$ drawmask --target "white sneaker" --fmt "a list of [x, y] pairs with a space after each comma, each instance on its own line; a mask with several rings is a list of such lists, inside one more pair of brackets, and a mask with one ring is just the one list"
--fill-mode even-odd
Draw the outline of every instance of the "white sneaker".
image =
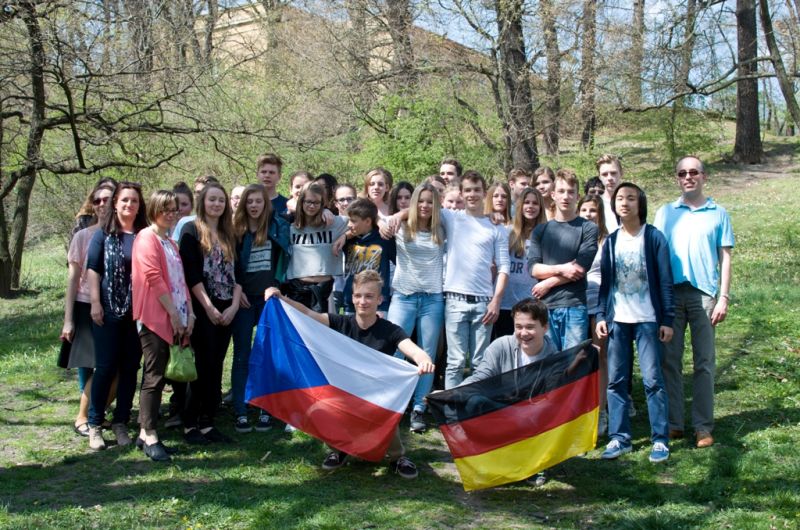
[[102, 435], [102, 430], [100, 426], [89, 426], [89, 447], [95, 451], [106, 450], [106, 444], [104, 439]]
[[658, 463], [666, 461], [669, 457], [669, 449], [664, 443], [660, 442], [655, 442], [649, 456], [649, 461], [652, 463]]
[[298, 430], [297, 429], [297, 428], [287, 423], [285, 426], [284, 432], [288, 433], [292, 433]]

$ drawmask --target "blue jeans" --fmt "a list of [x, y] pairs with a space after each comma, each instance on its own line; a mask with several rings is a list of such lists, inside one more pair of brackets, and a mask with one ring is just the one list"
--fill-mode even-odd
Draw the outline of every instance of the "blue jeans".
[[490, 342], [492, 325], [484, 325], [481, 321], [487, 310], [488, 302], [477, 302], [473, 303], [454, 299], [446, 299], [445, 304], [445, 326], [448, 351], [447, 366], [445, 376], [445, 389], [457, 387], [464, 379], [464, 369], [468, 359], [472, 370], [479, 365], [483, 358], [484, 353]]
[[[416, 327], [419, 345], [431, 358], [435, 362], [439, 338], [444, 320], [444, 299], [442, 293], [418, 293], [406, 295], [395, 291], [392, 297], [387, 316], [389, 321], [399, 326], [410, 336]], [[430, 391], [433, 385], [434, 373], [421, 375], [413, 395], [413, 409], [420, 412], [424, 412], [426, 407], [423, 399]], [[399, 351], [395, 356], [404, 357]]]
[[118, 376], [116, 404], [112, 422], [127, 424], [129, 420], [137, 383], [137, 375], [142, 354], [141, 345], [135, 323], [130, 316], [119, 318], [111, 317], [109, 309], [105, 308], [103, 327], [92, 322], [92, 332], [94, 340], [96, 363], [91, 392], [88, 420], [91, 426], [99, 426], [104, 422], [105, 409], [114, 378]]
[[562, 351], [579, 344], [589, 338], [588, 333], [588, 312], [586, 306], [577, 306], [573, 307], [564, 307], [551, 309], [548, 311], [549, 315], [549, 335], [554, 344], [557, 351]]
[[244, 401], [245, 391], [249, 370], [249, 360], [252, 347], [253, 335], [253, 329], [258, 323], [265, 304], [263, 297], [253, 296], [247, 296], [251, 304], [250, 308], [240, 308], [232, 321], [233, 357], [231, 372], [232, 396], [235, 415], [242, 416], [247, 414], [247, 405]]
[[82, 394], [85, 389], [86, 385], [92, 376], [94, 371], [94, 368], [77, 368], [79, 390]]
[[668, 444], [668, 399], [661, 366], [663, 354], [662, 344], [658, 337], [659, 326], [654, 322], [638, 323], [634, 324], [613, 322], [610, 326], [607, 358], [608, 362], [608, 385], [607, 394], [609, 414], [608, 429], [609, 437], [629, 445], [631, 438], [631, 431], [629, 415], [629, 372], [628, 367], [633, 355], [632, 342], [636, 341], [642, 378], [645, 391], [651, 430], [651, 441]]

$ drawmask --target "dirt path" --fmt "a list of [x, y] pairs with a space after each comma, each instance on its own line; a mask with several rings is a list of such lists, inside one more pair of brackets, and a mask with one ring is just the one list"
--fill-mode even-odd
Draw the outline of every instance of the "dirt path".
[[765, 159], [763, 163], [749, 165], [735, 164], [727, 160], [723, 160], [713, 163], [713, 174], [724, 187], [749, 186], [762, 179], [779, 178], [794, 175], [800, 176], [800, 144], [794, 144], [787, 142], [778, 144], [770, 144], [765, 151]]

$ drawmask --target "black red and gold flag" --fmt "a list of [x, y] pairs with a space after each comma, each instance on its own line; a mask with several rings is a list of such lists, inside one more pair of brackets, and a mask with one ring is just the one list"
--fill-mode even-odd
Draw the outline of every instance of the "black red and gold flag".
[[429, 395], [426, 401], [448, 445], [466, 490], [482, 489], [521, 480], [574, 456], [593, 449], [596, 443], [599, 407], [598, 390], [598, 355], [589, 340], [577, 346], [522, 367], [478, 382]]

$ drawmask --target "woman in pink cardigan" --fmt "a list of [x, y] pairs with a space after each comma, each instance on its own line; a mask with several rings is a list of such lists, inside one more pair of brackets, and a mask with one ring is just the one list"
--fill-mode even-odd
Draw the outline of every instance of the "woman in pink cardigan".
[[175, 226], [178, 212], [176, 196], [172, 191], [159, 190], [152, 194], [147, 205], [147, 216], [150, 226], [138, 234], [133, 246], [132, 280], [133, 316], [138, 326], [143, 355], [143, 380], [140, 392], [140, 433], [136, 443], [153, 461], [169, 461], [171, 451], [160, 442], [156, 430], [156, 426], [165, 380], [164, 375], [169, 358], [170, 345], [178, 341], [187, 345], [195, 320], [178, 247], [167, 234]]

